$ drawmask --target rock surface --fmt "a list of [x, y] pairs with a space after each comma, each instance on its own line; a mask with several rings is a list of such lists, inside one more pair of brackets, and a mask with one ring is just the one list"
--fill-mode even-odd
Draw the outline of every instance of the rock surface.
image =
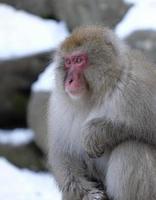
[[127, 5], [123, 0], [89, 0], [37, 0], [0, 0], [0, 2], [9, 4], [19, 9], [22, 9], [37, 15], [39, 15], [43, 17], [56, 19], [65, 21], [70, 29], [72, 29], [78, 26], [86, 24], [103, 24], [110, 27], [113, 27], [120, 21], [127, 11], [131, 5]]
[[0, 106], [1, 104], [0, 111], [0, 128], [4, 128], [23, 127], [26, 126], [26, 111], [28, 100], [30, 95], [31, 85], [37, 78], [40, 72], [41, 73], [47, 65], [51, 57], [52, 53], [51, 51], [49, 52], [41, 53], [36, 55], [30, 56], [23, 58], [16, 59], [14, 60], [0, 61]]
[[21, 9], [27, 11], [36, 15], [37, 15], [48, 18], [48, 17], [52, 17], [53, 15], [53, 7], [50, 5], [52, 5], [50, 0], [21, 0], [23, 1], [19, 0], [0, 0], [0, 3], [3, 3], [11, 5], [18, 9]]
[[47, 107], [50, 95], [50, 92], [33, 92], [29, 101], [28, 112], [27, 117], [28, 115], [28, 124], [30, 128], [34, 131], [35, 135], [35, 140], [37, 144], [42, 150], [43, 152], [47, 153], [48, 149], [47, 144], [47, 134], [48, 136], [47, 129], [47, 117], [48, 107]]
[[126, 38], [126, 42], [133, 48], [139, 49], [140, 50], [144, 52], [149, 58], [150, 59], [156, 63], [156, 31], [149, 30], [145, 30], [143, 31], [137, 31], [133, 33], [129, 36]]
[[0, 155], [1, 157], [5, 157], [7, 159], [12, 163], [17, 166], [21, 168], [28, 168], [34, 171], [38, 171], [47, 170], [47, 168], [45, 158], [41, 151], [39, 149], [35, 144], [36, 143], [32, 142], [31, 143], [19, 146], [5, 145], [0, 144]]
[[65, 1], [59, 0], [53, 0], [54, 12], [55, 16], [58, 18], [66, 21], [70, 29], [72, 29], [78, 26], [86, 24], [103, 24], [110, 27], [114, 27], [122, 18], [125, 14], [129, 8], [130, 6], [126, 4], [121, 0], [96, 0], [98, 1], [92, 0], [82, 0], [76, 1], [78, 0], [63, 0]]

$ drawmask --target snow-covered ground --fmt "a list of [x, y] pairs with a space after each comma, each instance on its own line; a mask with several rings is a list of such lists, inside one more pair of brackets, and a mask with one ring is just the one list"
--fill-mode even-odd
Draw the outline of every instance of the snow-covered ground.
[[57, 22], [53, 20], [46, 20], [34, 15], [26, 13], [27, 12], [22, 11], [18, 11], [12, 7], [7, 5], [3, 4], [0, 3], [0, 59], [5, 59], [18, 57], [28, 55], [34, 54], [35, 53], [53, 49], [54, 48], [68, 35], [68, 32], [65, 23], [61, 22]]
[[56, 186], [56, 184], [51, 174], [47, 173], [41, 173], [33, 172], [29, 170], [25, 169], [19, 169], [11, 164], [4, 158], [0, 157], [0, 199], [3, 200], [61, 200], [61, 194]]
[[[8, 162], [5, 158], [1, 157], [0, 158], [0, 200], [50, 200], [54, 199], [57, 200], [61, 200], [61, 194], [58, 189], [54, 180], [54, 179], [50, 173], [42, 172], [34, 172], [30, 170], [26, 169], [20, 169]], [[13, 130], [0, 130], [0, 144], [7, 144], [11, 145], [16, 146], [24, 144], [31, 142], [34, 138], [34, 136], [33, 132], [29, 129], [17, 129]]]

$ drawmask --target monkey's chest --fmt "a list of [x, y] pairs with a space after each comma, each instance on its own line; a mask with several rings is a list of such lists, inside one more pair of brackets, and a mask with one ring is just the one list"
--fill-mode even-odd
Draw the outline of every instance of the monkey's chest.
[[76, 152], [79, 154], [83, 154], [84, 152], [82, 145], [82, 130], [81, 132], [82, 128], [82, 122], [80, 120], [74, 119], [76, 120], [73, 120], [70, 131], [69, 132], [69, 136], [67, 138], [69, 143], [67, 144], [71, 147], [71, 151]]
[[62, 116], [58, 126], [59, 128], [57, 131], [57, 140], [59, 140], [60, 145], [63, 146], [64, 146], [64, 148], [67, 152], [72, 154], [75, 153], [79, 154], [83, 154], [83, 148], [81, 143], [82, 139], [81, 131], [83, 122], [82, 117], [81, 117], [77, 115], [73, 115], [69, 113], [66, 115]]

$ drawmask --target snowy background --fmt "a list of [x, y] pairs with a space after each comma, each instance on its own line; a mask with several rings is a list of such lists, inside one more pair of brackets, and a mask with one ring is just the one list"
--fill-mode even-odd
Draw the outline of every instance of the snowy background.
[[[19, 11], [10, 6], [0, 3], [0, 59], [3, 60], [15, 58], [55, 49], [58, 45], [69, 33], [65, 22], [59, 22], [49, 19], [44, 19], [24, 11]], [[61, 195], [50, 172], [37, 172], [27, 169], [21, 169], [14, 165], [5, 158], [0, 156], [0, 199], [5, 200], [61, 200]], [[156, 0], [125, 0], [126, 2], [134, 4], [127, 13], [122, 21], [116, 26], [115, 31], [119, 37], [124, 38], [136, 30], [145, 30], [147, 29], [156, 30]], [[8, 144], [13, 146], [17, 146], [29, 143], [34, 140], [34, 133], [29, 129], [16, 129], [12, 130], [0, 130], [0, 145]], [[51, 91], [54, 86], [55, 75], [53, 71], [55, 67], [55, 63], [51, 63], [39, 77], [37, 82], [32, 85], [32, 91]]]
[[[3, 157], [0, 157], [0, 186], [1, 184], [0, 191], [0, 199], [7, 200], [49, 200], [53, 199], [57, 200], [61, 200], [61, 195], [51, 174], [47, 172], [36, 172], [26, 169], [20, 169], [15, 166], [8, 161]], [[15, 129], [11, 131], [1, 130], [0, 131], [0, 145], [3, 144], [8, 144], [13, 146], [17, 146], [29, 143], [34, 139], [34, 134], [31, 130], [27, 129]]]

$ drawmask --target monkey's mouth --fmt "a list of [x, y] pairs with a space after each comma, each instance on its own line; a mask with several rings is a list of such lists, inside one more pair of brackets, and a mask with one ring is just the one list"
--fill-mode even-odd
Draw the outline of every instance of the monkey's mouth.
[[85, 92], [85, 88], [83, 87], [72, 87], [74, 88], [70, 87], [65, 87], [65, 90], [68, 95], [73, 99], [78, 99], [82, 97]]
[[65, 91], [66, 91], [68, 95], [72, 96], [76, 96], [74, 97], [78, 96], [77, 97], [82, 95], [84, 91], [84, 88], [82, 87], [73, 87], [75, 88], [69, 87], [65, 87]]

